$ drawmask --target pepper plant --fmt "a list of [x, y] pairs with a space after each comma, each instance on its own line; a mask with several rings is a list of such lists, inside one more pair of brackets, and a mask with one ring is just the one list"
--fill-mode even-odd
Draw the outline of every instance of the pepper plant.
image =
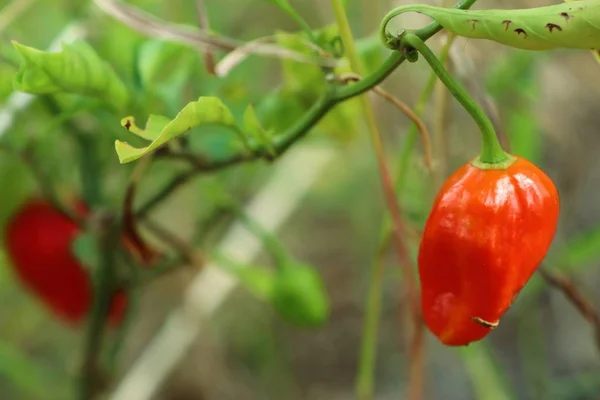
[[[367, 129], [390, 219], [383, 223], [379, 249], [392, 242], [402, 271], [412, 323], [409, 397], [420, 398], [424, 327], [428, 328], [445, 345], [464, 345], [484, 339], [498, 323], [545, 258], [555, 236], [559, 219], [559, 194], [553, 182], [534, 162], [506, 151], [489, 116], [445, 67], [451, 40], [438, 55], [425, 43], [442, 30], [456, 36], [488, 40], [526, 51], [549, 51], [557, 49], [593, 50], [600, 48], [600, 0], [583, 0], [520, 10], [469, 10], [476, 0], [460, 0], [452, 8], [415, 4], [398, 7], [383, 16], [376, 40], [354, 41], [343, 0], [330, 0], [336, 23], [314, 30], [287, 0], [273, 1], [300, 27], [300, 32], [278, 32], [267, 40], [245, 43], [222, 37], [207, 27], [203, 17], [199, 31], [150, 17], [123, 3], [98, 0], [94, 4], [150, 38], [138, 38], [125, 63], [110, 59], [100, 41], [82, 40], [63, 44], [59, 51], [46, 51], [27, 43], [12, 41], [12, 50], [3, 51], [2, 78], [10, 74], [14, 91], [35, 95], [41, 106], [56, 116], [52, 124], [67, 126], [78, 152], [78, 194], [63, 195], [56, 180], [46, 179], [18, 132], [11, 132], [3, 147], [27, 161], [39, 180], [39, 198], [29, 200], [8, 220], [4, 234], [7, 259], [24, 286], [40, 299], [55, 316], [79, 330], [84, 319], [88, 327], [78, 398], [91, 399], [101, 388], [106, 327], [120, 332], [117, 342], [128, 332], [127, 318], [135, 318], [136, 289], [189, 263], [199, 266], [212, 259], [286, 322], [305, 328], [317, 328], [328, 321], [331, 309], [325, 284], [317, 269], [291, 253], [280, 239], [265, 231], [241, 206], [243, 193], [234, 193], [231, 175], [227, 184], [211, 182], [212, 204], [198, 238], [210, 231], [225, 214], [241, 220], [262, 241], [273, 265], [268, 268], [242, 268], [226, 255], [213, 250], [209, 239], [186, 243], [151, 220], [153, 214], [173, 193], [194, 179], [228, 171], [239, 165], [271, 166], [306, 137], [320, 131], [341, 142], [363, 120]], [[421, 120], [431, 89], [438, 79], [474, 120], [481, 135], [481, 149], [445, 180], [421, 229], [417, 227], [418, 269], [414, 264], [409, 233], [414, 226], [397, 199], [402, 195], [417, 134], [421, 134], [427, 169], [436, 169], [426, 128]], [[357, 381], [357, 394], [362, 398], [372, 398], [378, 320], [380, 311], [381, 274], [374, 265], [369, 291]], [[391, 171], [369, 94], [379, 95], [394, 104], [414, 122], [399, 159], [397, 173]], [[431, 68], [430, 83], [414, 111], [381, 85], [393, 73], [422, 57]], [[269, 56], [281, 61], [284, 83], [270, 93], [255, 93], [248, 81], [247, 93], [235, 93], [235, 71], [253, 57]], [[408, 12], [424, 13], [434, 21], [420, 29], [391, 32], [388, 25], [395, 17]], [[163, 239], [167, 249], [151, 244], [145, 230]], [[198, 50], [203, 54], [202, 76], [194, 75]], [[152, 193], [139, 196], [140, 188], [157, 179]], [[119, 175], [117, 187], [109, 188], [107, 176]], [[209, 82], [198, 91], [197, 80]], [[160, 170], [179, 171], [163, 177]], [[201, 256], [191, 250], [202, 244]]]

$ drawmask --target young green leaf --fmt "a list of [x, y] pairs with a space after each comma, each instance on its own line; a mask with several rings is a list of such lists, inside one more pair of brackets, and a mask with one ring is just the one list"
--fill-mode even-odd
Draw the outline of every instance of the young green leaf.
[[413, 11], [427, 15], [435, 20], [445, 29], [457, 35], [470, 38], [491, 40], [502, 44], [521, 49], [530, 50], [548, 50], [561, 48], [584, 49], [600, 49], [600, 2], [596, 0], [581, 0], [574, 3], [563, 3], [549, 6], [525, 9], [507, 10], [462, 10], [425, 5], [409, 5], [396, 8], [386, 15], [380, 27], [381, 39], [387, 44], [389, 36], [386, 32], [386, 25], [394, 17], [403, 13]]
[[22, 63], [14, 82], [15, 89], [32, 94], [51, 94], [65, 92], [99, 98], [119, 110], [126, 108], [130, 101], [129, 93], [126, 87], [109, 65], [99, 57], [92, 47], [80, 40], [70, 44], [63, 44], [62, 51], [57, 53], [43, 51], [14, 42], [14, 46], [21, 56]]
[[264, 130], [251, 104], [246, 109], [243, 122], [245, 131], [254, 135], [258, 135], [264, 133]]
[[151, 40], [146, 42], [141, 46], [137, 55], [136, 64], [142, 85], [152, 85], [162, 78], [166, 74], [172, 73], [174, 61], [178, 61], [184, 54], [190, 54], [189, 49], [185, 46], [162, 40]]
[[[188, 103], [177, 115], [174, 119], [170, 121], [163, 127], [158, 135], [154, 132], [146, 136], [154, 139], [149, 146], [141, 148], [135, 148], [128, 144], [117, 140], [115, 146], [117, 154], [121, 163], [128, 163], [136, 160], [160, 147], [169, 141], [182, 134], [192, 128], [202, 125], [214, 124], [224, 126], [240, 132], [229, 109], [225, 106], [221, 100], [215, 97], [201, 97], [196, 101]], [[159, 126], [155, 122], [160, 120], [160, 124], [164, 123], [164, 117], [153, 116], [152, 126]]]
[[[326, 88], [325, 76], [320, 67], [289, 59], [281, 60], [283, 84], [279, 91], [274, 96], [274, 106], [271, 113], [266, 116], [267, 120], [276, 122], [285, 118], [286, 122], [295, 115], [300, 116], [304, 110], [316, 101]], [[359, 111], [361, 101], [355, 98], [340, 104], [323, 118], [318, 125], [319, 129], [341, 141], [347, 141], [352, 138], [360, 124]], [[313, 50], [307, 47], [301, 36], [282, 32], [276, 34], [278, 44], [291, 50], [311, 55]], [[339, 33], [336, 25], [330, 25], [316, 32], [318, 41], [324, 46], [333, 42]], [[336, 68], [335, 73], [339, 74], [350, 71], [348, 65], [341, 65]], [[278, 123], [266, 125], [274, 129], [287, 127], [289, 123]]]
[[243, 125], [244, 131], [252, 135], [257, 142], [263, 148], [272, 156], [275, 156], [276, 152], [275, 148], [273, 146], [271, 138], [269, 134], [265, 131], [260, 122], [251, 104], [246, 109], [243, 120]]

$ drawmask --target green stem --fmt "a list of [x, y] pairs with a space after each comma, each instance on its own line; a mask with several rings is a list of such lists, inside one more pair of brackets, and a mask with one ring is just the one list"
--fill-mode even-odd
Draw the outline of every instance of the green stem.
[[450, 92], [473, 118], [479, 127], [482, 137], [482, 150], [478, 162], [482, 164], [497, 164], [502, 163], [510, 159], [506, 152], [502, 148], [493, 125], [491, 121], [484, 112], [471, 97], [451, 76], [436, 56], [420, 37], [412, 33], [405, 33], [402, 37], [402, 43], [407, 46], [417, 50], [426, 60], [442, 82], [444, 83]]
[[[396, 192], [399, 193], [403, 190], [404, 184], [406, 181], [406, 176], [411, 158], [418, 134], [418, 127], [413, 123], [406, 134], [406, 141], [402, 149], [399, 160], [396, 178]], [[416, 115], [420, 117], [425, 110], [435, 87], [435, 83], [437, 82], [437, 77], [436, 73], [432, 71], [430, 76], [418, 100], [414, 110]], [[448, 56], [450, 47], [450, 43], [440, 52], [440, 60], [443, 62]]]
[[80, 160], [80, 171], [83, 196], [90, 207], [97, 207], [101, 205], [103, 201], [102, 197], [101, 178], [100, 180], [102, 166], [99, 157], [96, 138], [87, 132], [77, 132], [76, 139], [79, 145], [80, 152], [79, 156]]
[[228, 202], [228, 204], [239, 219], [246, 227], [250, 231], [257, 237], [273, 259], [276, 267], [278, 271], [282, 271], [287, 268], [293, 265], [293, 259], [285, 247], [273, 234], [269, 232], [256, 221], [246, 213], [244, 209], [233, 200], [232, 200]]
[[100, 372], [98, 362], [102, 347], [106, 322], [115, 285], [116, 275], [115, 267], [116, 253], [118, 245], [120, 227], [115, 218], [107, 215], [102, 217], [99, 228], [98, 240], [102, 256], [95, 275], [94, 284], [94, 295], [91, 313], [88, 323], [85, 341], [84, 356], [79, 399], [86, 400], [93, 398], [97, 385], [98, 376]]
[[[368, 96], [361, 97], [364, 114], [371, 140], [372, 147], [376, 156], [381, 183], [387, 208], [392, 218], [394, 230], [394, 242], [400, 266], [404, 269], [405, 281], [408, 290], [410, 307], [415, 324], [418, 324], [419, 305], [418, 298], [418, 290], [412, 264], [409, 259], [407, 247], [402, 236], [403, 230], [401, 212], [395, 195], [393, 181], [388, 169], [384, 147], [378, 128], [372, 105]], [[372, 274], [372, 283], [369, 290], [369, 306], [365, 320], [361, 358], [359, 366], [359, 375], [357, 379], [357, 391], [360, 398], [371, 399], [373, 392], [373, 378], [375, 366], [375, 350], [378, 337], [378, 329], [380, 321], [381, 285], [381, 265], [375, 265]], [[356, 49], [344, 8], [340, 0], [331, 0], [332, 6], [340, 32], [352, 69], [361, 75], [360, 59]], [[411, 388], [414, 381], [413, 377], [421, 373], [419, 369], [414, 376], [411, 372]], [[411, 357], [411, 365], [415, 365], [415, 359]]]
[[[299, 120], [273, 141], [277, 152], [276, 156], [280, 156], [296, 142], [301, 139], [337, 104], [366, 92], [382, 82], [386, 78], [400, 65], [405, 61], [405, 57], [400, 51], [392, 53], [380, 67], [370, 75], [353, 84], [338, 89], [333, 92], [327, 92]], [[147, 214], [178, 188], [182, 186], [197, 175], [196, 171], [190, 170], [184, 172], [142, 206], [138, 214]], [[228, 158], [215, 160], [198, 168], [198, 172], [205, 172], [218, 170], [245, 162], [260, 159], [265, 155], [258, 151], [250, 155], [235, 153]], [[442, 29], [436, 21], [417, 31], [417, 35], [423, 40], [427, 40]], [[453, 7], [459, 9], [469, 9], [477, 0], [461, 0]]]
[[[381, 315], [381, 302], [382, 272], [383, 267], [380, 253], [375, 259], [371, 267], [368, 293], [366, 314], [364, 322], [361, 340], [360, 357], [356, 386], [357, 395], [359, 399], [371, 399], [374, 387], [374, 376], [376, 357], [376, 345], [378, 340], [380, 319]], [[385, 249], [385, 246], [380, 246], [381, 249]]]

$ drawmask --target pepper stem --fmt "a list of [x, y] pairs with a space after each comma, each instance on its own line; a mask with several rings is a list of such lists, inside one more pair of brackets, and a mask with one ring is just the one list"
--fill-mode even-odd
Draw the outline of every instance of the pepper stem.
[[[405, 32], [401, 37], [404, 48], [409, 51], [412, 49], [417, 50], [425, 59], [450, 92], [473, 118], [479, 127], [482, 137], [482, 151], [477, 161], [482, 164], [495, 164], [502, 163], [509, 160], [510, 156], [504, 151], [499, 141], [492, 123], [485, 113], [477, 104], [473, 99], [452, 77], [435, 55], [420, 37], [412, 33]], [[407, 59], [411, 59], [407, 54]]]

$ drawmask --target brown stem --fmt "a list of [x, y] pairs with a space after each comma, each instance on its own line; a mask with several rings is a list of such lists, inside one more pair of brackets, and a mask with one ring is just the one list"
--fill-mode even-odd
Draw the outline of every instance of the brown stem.
[[[408, 118], [415, 124], [421, 136], [425, 153], [425, 163], [429, 171], [432, 172], [433, 168], [432, 158], [432, 153], [431, 136], [426, 126], [420, 117], [405, 103], [378, 85], [373, 87], [372, 90], [381, 97], [395, 106]], [[346, 73], [337, 77], [341, 82], [346, 83], [353, 81], [358, 81], [362, 79], [358, 74], [350, 73]]]
[[545, 280], [549, 284], [562, 292], [565, 296], [581, 314], [592, 326], [595, 331], [595, 339], [599, 351], [600, 349], [600, 315], [589, 300], [584, 296], [568, 277], [560, 275], [551, 271], [547, 268], [541, 268], [537, 271]]
[[185, 241], [159, 224], [146, 218], [145, 224], [153, 233], [180, 253], [185, 259], [188, 262], [195, 267], [200, 268], [204, 266], [205, 262], [204, 257], [195, 249]]
[[[207, 12], [205, 2], [204, 0], [196, 0], [196, 7], [198, 22], [200, 29], [205, 32], [210, 33], [210, 26]], [[204, 58], [206, 70], [209, 75], [215, 75], [215, 62], [213, 53], [211, 48], [207, 47], [204, 51]]]

